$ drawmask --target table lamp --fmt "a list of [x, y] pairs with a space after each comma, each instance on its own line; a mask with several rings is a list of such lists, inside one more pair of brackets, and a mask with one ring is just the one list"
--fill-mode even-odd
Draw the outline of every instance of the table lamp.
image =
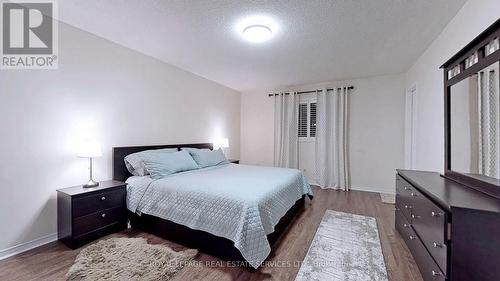
[[79, 150], [77, 154], [78, 157], [89, 158], [90, 174], [88, 183], [83, 185], [84, 188], [88, 188], [95, 187], [99, 185], [99, 183], [93, 180], [93, 158], [100, 157], [102, 156], [102, 151], [100, 145], [97, 141], [93, 140], [83, 140], [79, 148]]
[[214, 147], [215, 149], [222, 148], [224, 154], [226, 154], [225, 149], [228, 148], [229, 148], [229, 143], [228, 138], [218, 138], [214, 143]]

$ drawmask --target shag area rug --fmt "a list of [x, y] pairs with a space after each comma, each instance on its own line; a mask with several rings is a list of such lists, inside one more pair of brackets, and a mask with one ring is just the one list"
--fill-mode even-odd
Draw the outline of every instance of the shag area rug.
[[148, 244], [146, 240], [142, 238], [109, 238], [111, 239], [102, 240], [81, 250], [66, 276], [67, 280], [165, 280], [169, 280], [182, 270], [193, 258], [197, 254], [197, 250], [188, 250], [181, 252], [176, 252], [164, 245], [158, 245]]
[[303, 263], [295, 280], [298, 281], [312, 280], [359, 281], [387, 281], [388, 277], [383, 256], [376, 222], [375, 218], [352, 214], [327, 210], [319, 226]]

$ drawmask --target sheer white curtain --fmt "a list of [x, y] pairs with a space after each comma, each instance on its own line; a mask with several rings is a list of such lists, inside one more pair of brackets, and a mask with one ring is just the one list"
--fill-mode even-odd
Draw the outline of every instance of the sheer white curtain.
[[325, 188], [340, 189], [346, 191], [350, 190], [350, 175], [348, 151], [348, 112], [349, 105], [348, 103], [350, 90], [346, 87], [339, 89], [335, 87], [332, 92], [325, 89], [317, 93], [317, 121], [316, 144], [316, 162], [317, 182], [321, 188]]
[[297, 112], [296, 108], [297, 104], [297, 97], [296, 93], [285, 94], [284, 93], [274, 96], [274, 114], [275, 112], [274, 121], [275, 130], [274, 139], [274, 165], [278, 167], [294, 168], [298, 168], [298, 156], [297, 133]]
[[479, 73], [478, 78], [478, 86], [479, 93], [478, 97], [479, 127], [479, 161], [478, 165], [479, 169], [479, 173], [491, 177], [498, 178], [500, 174], [500, 160], [499, 156], [500, 146], [500, 139], [499, 88], [498, 74], [499, 68], [498, 63]]

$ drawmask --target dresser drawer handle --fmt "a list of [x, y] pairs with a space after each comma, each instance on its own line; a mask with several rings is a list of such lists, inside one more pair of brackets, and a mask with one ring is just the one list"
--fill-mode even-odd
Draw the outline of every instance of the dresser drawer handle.
[[420, 216], [413, 214], [411, 215], [412, 219], [418, 219], [422, 216]]
[[441, 213], [432, 211], [431, 213], [432, 217], [438, 217], [442, 215]]
[[101, 201], [107, 200], [106, 199], [106, 197], [104, 195], [102, 198], [101, 196]]
[[409, 239], [412, 240], [416, 239], [416, 237], [412, 235], [411, 236], [410, 234]]
[[412, 193], [409, 194], [413, 197], [417, 197], [417, 194], [412, 192]]
[[412, 206], [410, 205], [405, 205], [404, 208], [407, 209], [412, 209]]
[[103, 218], [105, 218], [106, 214], [104, 213], [100, 216]]
[[432, 270], [431, 272], [433, 277], [440, 276], [443, 274], [439, 271]]
[[432, 243], [434, 248], [441, 248], [444, 246], [440, 243], [434, 242]]
[[408, 228], [409, 228], [410, 225], [405, 223], [404, 222], [403, 227]]
[[410, 190], [412, 189], [408, 187], [404, 187], [404, 190]]

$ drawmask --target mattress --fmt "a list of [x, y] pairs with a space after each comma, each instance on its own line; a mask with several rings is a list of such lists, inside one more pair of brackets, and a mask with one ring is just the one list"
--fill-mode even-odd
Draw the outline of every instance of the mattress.
[[294, 204], [299, 199], [306, 194], [312, 198], [313, 193], [306, 179], [300, 170], [280, 168], [234, 164], [226, 164], [218, 166], [175, 174], [161, 179], [154, 180], [147, 176], [133, 176], [128, 179], [127, 208], [132, 212], [156, 216], [197, 230], [201, 230], [233, 241], [235, 246], [250, 265], [255, 268], [259, 267], [271, 251], [267, 235], [274, 232], [274, 228], [279, 221]]

